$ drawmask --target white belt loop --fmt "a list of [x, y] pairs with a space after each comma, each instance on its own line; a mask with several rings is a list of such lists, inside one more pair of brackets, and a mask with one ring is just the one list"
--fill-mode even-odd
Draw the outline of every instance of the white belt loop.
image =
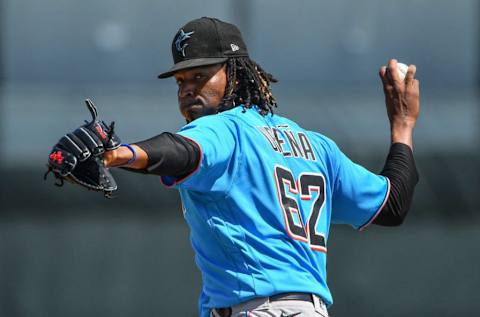
[[316, 313], [317, 312], [325, 314], [327, 312], [325, 303], [323, 301], [320, 297], [314, 294], [312, 294], [313, 302]]

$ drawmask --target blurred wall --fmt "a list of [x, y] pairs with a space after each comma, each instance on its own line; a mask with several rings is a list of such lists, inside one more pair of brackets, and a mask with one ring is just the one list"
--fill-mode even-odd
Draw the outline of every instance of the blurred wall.
[[214, 16], [236, 23], [242, 29], [250, 50], [251, 56], [282, 79], [336, 82], [377, 83], [377, 67], [393, 56], [420, 66], [421, 77], [429, 86], [451, 84], [458, 86], [472, 83], [476, 78], [477, 50], [474, 34], [477, 28], [476, 16], [477, 0], [465, 0], [454, 3], [444, 0], [424, 0], [388, 1], [372, 0], [357, 2], [349, 0], [332, 1], [299, 1], [294, 5], [289, 1], [218, 1], [214, 0], [198, 1], [127, 1], [111, 0], [59, 1], [4, 0], [5, 29], [5, 71], [7, 80], [17, 82], [86, 82], [143, 82], [155, 79], [156, 73], [167, 68], [171, 65], [170, 46], [171, 40], [177, 29], [190, 19], [202, 16]]
[[68, 185], [60, 189], [42, 180], [47, 153], [62, 134], [81, 124], [88, 115], [82, 100], [92, 96], [105, 120], [115, 120], [119, 135], [129, 143], [166, 131], [177, 131], [184, 123], [177, 110], [174, 80], [158, 80], [155, 75], [171, 66], [170, 42], [177, 29], [189, 20], [201, 16], [214, 16], [238, 24], [244, 35], [252, 57], [281, 81], [273, 88], [279, 102], [278, 112], [335, 140], [351, 158], [376, 172], [382, 168], [390, 138], [377, 69], [391, 57], [417, 65], [422, 88], [422, 111], [415, 135], [415, 153], [420, 176], [412, 211], [404, 226], [394, 229], [372, 227], [362, 235], [348, 228], [335, 228], [329, 241], [329, 280], [336, 302], [331, 311], [333, 316], [473, 315], [478, 309], [478, 258], [480, 198], [479, 166], [478, 53], [478, 1], [414, 0], [394, 1], [367, 0], [315, 1], [183, 1], [61, 1], [0, 0], [0, 143], [0, 199], [0, 316], [149, 316], [153, 315], [194, 316], [200, 285], [176, 191], [161, 188], [157, 178], [114, 171], [121, 188], [113, 201]]

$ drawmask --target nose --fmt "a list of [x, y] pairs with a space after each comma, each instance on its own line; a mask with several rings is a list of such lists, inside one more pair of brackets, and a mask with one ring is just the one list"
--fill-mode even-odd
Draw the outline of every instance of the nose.
[[181, 98], [190, 97], [194, 97], [195, 87], [194, 85], [190, 83], [185, 82], [183, 83], [178, 88], [178, 96]]

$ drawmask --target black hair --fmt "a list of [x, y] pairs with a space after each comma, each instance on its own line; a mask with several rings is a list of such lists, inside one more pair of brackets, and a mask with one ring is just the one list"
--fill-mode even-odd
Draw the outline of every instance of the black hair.
[[258, 106], [260, 114], [265, 115], [269, 113], [273, 114], [273, 109], [277, 107], [277, 103], [275, 98], [272, 93], [270, 84], [277, 81], [273, 76], [262, 69], [262, 67], [248, 57], [231, 57], [226, 62], [226, 68], [227, 82], [224, 96], [220, 106], [220, 111], [231, 109], [237, 106], [241, 105], [245, 108], [250, 108], [254, 105]]

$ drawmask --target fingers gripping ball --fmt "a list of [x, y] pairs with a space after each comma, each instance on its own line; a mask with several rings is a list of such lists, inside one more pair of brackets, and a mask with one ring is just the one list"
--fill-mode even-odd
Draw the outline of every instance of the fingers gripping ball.
[[[401, 81], [404, 81], [408, 70], [408, 65], [407, 65], [403, 63], [398, 62], [397, 65], [397, 72], [398, 76]], [[388, 67], [387, 66], [387, 72], [391, 70]]]
[[81, 126], [72, 132], [65, 135], [53, 146], [48, 158], [48, 170], [45, 174], [44, 178], [46, 179], [49, 173], [53, 173], [57, 181], [54, 185], [63, 186], [65, 180], [82, 186], [88, 189], [98, 191], [102, 191], [106, 197], [111, 197], [112, 192], [116, 190], [117, 186], [115, 180], [109, 170], [105, 166], [103, 162], [103, 153], [108, 150], [113, 150], [119, 147], [122, 142], [114, 132], [114, 121], [109, 126], [104, 122], [98, 120], [98, 115], [96, 106], [88, 98], [85, 102], [92, 116], [92, 120]]

